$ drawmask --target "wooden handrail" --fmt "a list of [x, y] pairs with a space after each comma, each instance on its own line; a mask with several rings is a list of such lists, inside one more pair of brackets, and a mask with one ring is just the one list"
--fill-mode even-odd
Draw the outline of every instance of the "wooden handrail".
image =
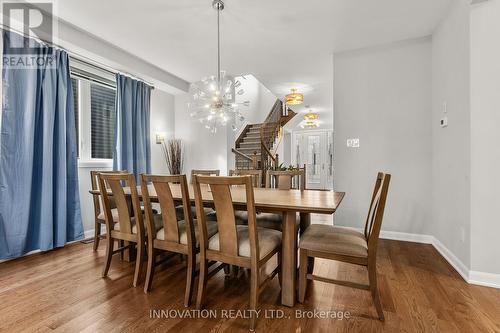
[[271, 147], [274, 142], [277, 135], [278, 135], [281, 124], [282, 110], [283, 105], [281, 100], [277, 99], [271, 111], [264, 121], [261, 125], [260, 131], [261, 147], [261, 155], [262, 169], [266, 170], [271, 168], [276, 165], [277, 161], [276, 156], [271, 151]]
[[235, 154], [240, 156], [250, 161], [252, 161], [252, 158], [249, 156], [233, 148], [232, 147], [232, 152]]

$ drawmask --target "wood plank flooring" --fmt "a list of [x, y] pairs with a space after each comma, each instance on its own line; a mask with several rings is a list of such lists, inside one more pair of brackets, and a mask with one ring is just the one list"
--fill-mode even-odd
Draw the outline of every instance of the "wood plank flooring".
[[[97, 253], [92, 252], [92, 244], [75, 243], [64, 248], [0, 263], [0, 332], [248, 332], [248, 320], [240, 318], [229, 319], [221, 317], [222, 310], [248, 308], [248, 277], [244, 275], [237, 279], [226, 279], [221, 271], [208, 282], [207, 309], [218, 311], [218, 318], [206, 319], [150, 318], [150, 310], [185, 310], [183, 303], [185, 276], [185, 265], [175, 259], [156, 273], [151, 294], [144, 294], [142, 287], [132, 288], [133, 263], [120, 262], [118, 255], [113, 260], [108, 278], [101, 278], [105, 240]], [[260, 298], [260, 307], [263, 311], [272, 309], [284, 311], [285, 319], [259, 318], [256, 331], [261, 332], [500, 332], [500, 290], [491, 288], [468, 285], [438, 253], [431, 245], [382, 240], [380, 244], [378, 266], [380, 292], [386, 319], [384, 323], [377, 320], [369, 292], [317, 282], [310, 282], [305, 303], [292, 309], [280, 306], [280, 291], [277, 277], [269, 284]], [[367, 278], [363, 268], [321, 260], [316, 260], [315, 274], [341, 279], [353, 279], [365, 283]], [[295, 310], [315, 310], [349, 311], [351, 317], [347, 319], [296, 318]]]

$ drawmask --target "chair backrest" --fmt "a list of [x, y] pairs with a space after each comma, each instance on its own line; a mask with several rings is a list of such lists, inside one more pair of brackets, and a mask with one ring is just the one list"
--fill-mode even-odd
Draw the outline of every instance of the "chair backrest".
[[287, 190], [291, 189], [295, 189], [306, 190], [306, 170], [304, 164], [304, 168], [299, 169], [295, 170], [290, 170], [280, 171], [268, 170], [266, 176], [266, 188], [275, 188]]
[[[118, 214], [120, 233], [132, 234], [133, 222], [133, 218], [137, 229], [137, 233], [141, 238], [144, 234], [142, 214], [134, 173], [98, 173], [99, 185], [104, 204], [107, 230], [114, 230], [114, 224], [111, 211], [109, 189], [115, 202]], [[130, 210], [130, 203], [132, 207]]]
[[256, 188], [261, 188], [262, 186], [262, 170], [230, 170], [229, 175], [230, 176], [243, 176], [248, 175], [252, 176], [253, 186]]
[[149, 240], [156, 239], [156, 230], [154, 227], [154, 220], [150, 194], [154, 189], [161, 209], [161, 215], [164, 231], [164, 240], [168, 242], [180, 243], [179, 225], [177, 219], [173, 191], [180, 191], [182, 198], [183, 207], [186, 226], [186, 231], [189, 245], [194, 246], [195, 237], [191, 209], [187, 179], [185, 175], [173, 175], [169, 176], [151, 175], [147, 175], [141, 174], [141, 189], [145, 212], [145, 222]]
[[[121, 170], [119, 171], [104, 171], [92, 170], [90, 171], [91, 181], [91, 189], [96, 191], [100, 190], [98, 174], [101, 173], [129, 173], [126, 171]], [[104, 210], [103, 198], [102, 195], [93, 195], [93, 199], [94, 207], [95, 218], [97, 218]], [[115, 208], [116, 206], [112, 197], [110, 197], [110, 202], [111, 208]]]
[[[221, 177], [201, 176], [195, 175], [193, 182], [198, 221], [200, 244], [200, 249], [207, 249], [208, 243], [206, 222], [205, 215], [203, 211], [203, 192], [207, 195], [211, 193], [217, 215], [217, 221], [219, 236], [219, 251], [227, 256], [238, 257], [238, 240], [234, 209], [231, 192], [231, 186], [236, 185], [244, 185], [245, 187], [248, 217], [248, 223], [250, 246], [250, 255], [253, 260], [259, 258], [255, 206], [254, 195], [251, 176]], [[211, 192], [207, 192], [209, 187]]]
[[391, 175], [379, 172], [375, 184], [365, 225], [364, 234], [368, 242], [368, 250], [369, 256], [376, 255], [379, 236], [382, 223], [385, 206]]
[[220, 170], [214, 169], [213, 170], [209, 169], [204, 170], [198, 169], [192, 169], [191, 172], [191, 177], [190, 179], [192, 184], [193, 182], [193, 176], [196, 175], [216, 176], [220, 176]]

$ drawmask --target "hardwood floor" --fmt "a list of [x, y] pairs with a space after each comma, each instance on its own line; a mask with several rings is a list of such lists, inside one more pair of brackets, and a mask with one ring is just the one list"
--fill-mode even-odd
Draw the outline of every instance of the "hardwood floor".
[[[231, 319], [221, 318], [223, 309], [247, 309], [249, 276], [225, 280], [223, 270], [209, 281], [207, 289], [207, 310], [218, 310], [217, 319], [150, 318], [150, 310], [184, 310], [183, 301], [185, 278], [185, 265], [176, 259], [158, 270], [150, 294], [144, 294], [142, 287], [131, 288], [134, 269], [133, 263], [121, 262], [118, 255], [113, 260], [108, 278], [101, 278], [105, 247], [103, 240], [97, 253], [92, 252], [92, 244], [75, 243], [62, 249], [33, 255], [0, 264], [0, 332], [134, 332], [138, 331], [177, 332], [248, 332], [248, 319], [237, 318]], [[438, 253], [432, 246], [412, 243], [382, 240], [379, 249], [378, 268], [381, 297], [386, 319], [385, 323], [378, 321], [369, 292], [313, 281], [309, 285], [305, 303], [292, 309], [280, 306], [280, 288], [276, 277], [263, 292], [260, 301], [262, 311], [271, 309], [282, 310], [287, 318], [279, 319], [259, 318], [256, 331], [261, 332], [456, 332], [500, 332], [500, 290], [491, 288], [468, 285]], [[314, 273], [339, 279], [355, 279], [365, 283], [367, 278], [364, 270], [355, 266], [317, 260]], [[296, 319], [295, 310], [319, 310], [350, 311], [350, 319]]]

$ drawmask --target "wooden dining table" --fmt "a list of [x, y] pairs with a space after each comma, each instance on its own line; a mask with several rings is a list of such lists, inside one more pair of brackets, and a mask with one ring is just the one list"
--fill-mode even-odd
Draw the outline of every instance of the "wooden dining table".
[[[302, 232], [311, 223], [311, 214], [321, 214], [332, 215], [337, 209], [346, 193], [342, 192], [311, 190], [287, 190], [264, 188], [254, 188], [255, 209], [259, 212], [279, 213], [283, 215], [282, 230], [282, 293], [281, 301], [283, 305], [291, 307], [295, 305], [296, 295], [297, 256], [298, 244], [297, 215], [300, 215], [300, 228]], [[246, 199], [245, 188], [240, 186], [232, 186], [231, 194], [235, 209], [240, 210], [246, 210]], [[213, 200], [211, 192], [208, 186], [202, 184], [201, 189], [204, 206], [213, 207]], [[181, 203], [182, 198], [180, 186], [173, 184], [171, 188], [173, 199]], [[152, 201], [157, 201], [156, 191], [153, 186], [149, 184], [148, 189]], [[194, 193], [192, 185], [189, 185], [189, 194], [191, 202], [194, 206]], [[130, 195], [130, 189], [125, 187], [124, 190], [126, 194]], [[100, 194], [99, 191], [90, 190], [90, 194]], [[141, 198], [141, 189], [139, 185], [138, 193]]]

